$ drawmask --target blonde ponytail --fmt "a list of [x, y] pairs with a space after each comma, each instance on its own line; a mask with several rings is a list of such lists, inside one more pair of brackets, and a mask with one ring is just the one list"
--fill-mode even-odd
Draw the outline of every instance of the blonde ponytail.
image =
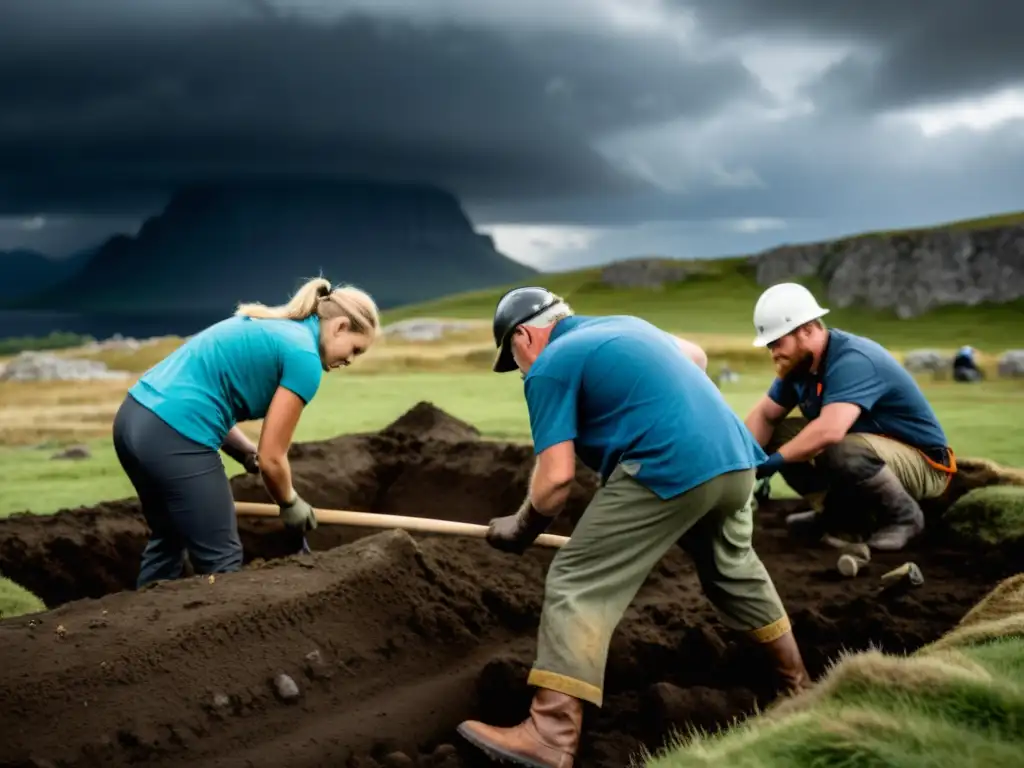
[[341, 316], [348, 317], [353, 331], [375, 337], [380, 328], [379, 310], [370, 294], [349, 284], [332, 289], [330, 281], [322, 277], [309, 280], [297, 290], [287, 304], [275, 306], [267, 306], [258, 302], [239, 304], [234, 315], [262, 319], [279, 319], [304, 320], [315, 314], [322, 319], [329, 319]]
[[320, 302], [318, 309], [319, 316], [324, 319], [328, 319], [341, 316], [347, 317], [354, 332], [363, 334], [375, 338], [380, 328], [379, 311], [372, 297], [367, 292], [350, 285], [343, 285], [336, 288]]
[[303, 320], [316, 313], [320, 299], [330, 295], [331, 289], [331, 283], [325, 278], [321, 277], [309, 280], [297, 290], [290, 300], [285, 305], [267, 306], [259, 302], [245, 303], [239, 303], [234, 315], [262, 319], [282, 319]]

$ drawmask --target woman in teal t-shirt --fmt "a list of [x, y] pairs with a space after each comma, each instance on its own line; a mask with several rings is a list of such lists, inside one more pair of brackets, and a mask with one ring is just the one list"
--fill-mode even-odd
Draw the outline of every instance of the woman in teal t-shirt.
[[[233, 496], [218, 450], [223, 450], [253, 473], [260, 473], [267, 491], [280, 508], [280, 515], [286, 526], [305, 531], [316, 527], [315, 511], [293, 490], [287, 453], [302, 410], [317, 393], [323, 373], [348, 364], [374, 344], [380, 325], [378, 309], [370, 295], [349, 285], [332, 289], [330, 282], [319, 277], [304, 284], [287, 304], [273, 308], [257, 303], [240, 305], [233, 316], [202, 330], [144, 374], [128, 392], [113, 422], [113, 443], [120, 462], [137, 493], [152, 534], [142, 557], [137, 586], [181, 576], [186, 551], [197, 574], [237, 571], [243, 562]], [[257, 447], [236, 426], [241, 421], [264, 419]]]

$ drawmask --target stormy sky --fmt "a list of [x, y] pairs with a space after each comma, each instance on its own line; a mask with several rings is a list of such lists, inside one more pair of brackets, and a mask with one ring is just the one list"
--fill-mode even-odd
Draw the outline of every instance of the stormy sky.
[[815, 0], [157, 0], [0, 0], [0, 249], [24, 245], [61, 256], [115, 231], [131, 232], [184, 182], [275, 174], [357, 176], [438, 183], [457, 193], [478, 227], [492, 233], [506, 254], [544, 268], [560, 269], [653, 252], [678, 257], [747, 253], [778, 243], [830, 237], [868, 229], [915, 225], [1024, 207], [1024, 4], [993, 0], [861, 0], [834, 4]]

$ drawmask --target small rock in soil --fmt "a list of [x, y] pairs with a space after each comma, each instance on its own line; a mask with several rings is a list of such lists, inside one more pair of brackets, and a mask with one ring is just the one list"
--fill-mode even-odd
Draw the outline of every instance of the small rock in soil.
[[383, 762], [384, 768], [415, 768], [415, 762], [409, 756], [402, 752], [394, 752], [385, 756]]
[[431, 758], [431, 764], [432, 768], [460, 768], [461, 764], [459, 760], [457, 749], [451, 744], [441, 744], [434, 751]]
[[283, 673], [278, 675], [274, 679], [274, 686], [277, 694], [283, 701], [293, 701], [299, 697], [299, 689], [297, 685], [291, 677]]
[[305, 656], [306, 666], [306, 673], [310, 679], [328, 679], [333, 676], [333, 671], [327, 664], [319, 650], [313, 650]]

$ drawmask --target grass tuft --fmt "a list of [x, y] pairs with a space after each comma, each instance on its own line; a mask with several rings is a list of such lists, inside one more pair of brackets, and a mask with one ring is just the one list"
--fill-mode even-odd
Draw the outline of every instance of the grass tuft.
[[955, 502], [944, 514], [943, 520], [956, 537], [972, 545], [995, 545], [1007, 543], [1024, 543], [1024, 487], [1016, 485], [994, 485], [970, 491]]
[[0, 575], [0, 619], [11, 618], [27, 614], [45, 611], [47, 607], [38, 597], [16, 583]]
[[1003, 581], [970, 611], [959, 624], [938, 641], [906, 657], [884, 654], [873, 650], [844, 656], [836, 662], [811, 692], [781, 702], [729, 730], [710, 736], [675, 737], [657, 755], [641, 754], [635, 762], [646, 768], [690, 768], [724, 765], [746, 768], [818, 767], [823, 768], [931, 768], [948, 765], [994, 768], [1018, 766], [1024, 750], [1024, 573]]

